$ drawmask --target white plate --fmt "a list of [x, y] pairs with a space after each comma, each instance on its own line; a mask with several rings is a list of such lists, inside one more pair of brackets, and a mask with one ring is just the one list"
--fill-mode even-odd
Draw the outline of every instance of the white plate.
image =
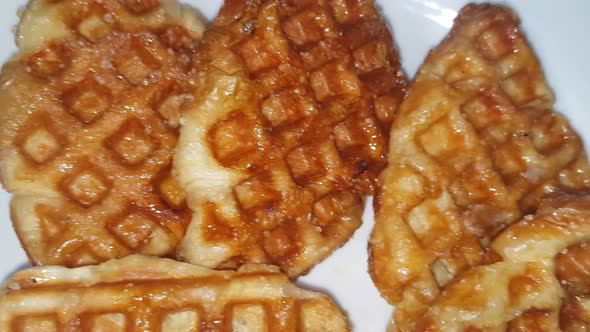
[[[506, 2], [515, 9], [522, 19], [524, 30], [541, 60], [549, 83], [557, 95], [557, 110], [565, 114], [588, 143], [590, 139], [590, 113], [587, 109], [590, 104], [590, 67], [586, 56], [590, 53], [590, 44], [588, 36], [590, 25], [587, 15], [590, 11], [590, 0], [573, 0], [557, 2], [550, 0], [514, 0]], [[367, 273], [366, 243], [373, 219], [370, 204], [365, 214], [365, 223], [348, 244], [315, 269], [307, 276], [300, 279], [301, 284], [330, 293], [348, 313], [356, 331], [383, 331], [391, 314], [391, 308], [380, 298]], [[401, 49], [402, 63], [407, 74], [413, 75], [429, 49], [437, 44], [448, 31], [457, 12], [467, 1], [463, 0], [376, 0], [393, 31], [397, 45]], [[11, 228], [8, 209], [9, 194], [0, 191], [0, 217], [3, 223], [0, 227], [0, 282], [18, 269], [27, 266], [27, 260]], [[12, 30], [17, 21], [16, 12], [27, 0], [5, 0], [0, 3], [0, 57], [3, 61], [15, 52]], [[185, 0], [201, 10], [209, 18], [213, 17], [221, 4], [221, 0]]]

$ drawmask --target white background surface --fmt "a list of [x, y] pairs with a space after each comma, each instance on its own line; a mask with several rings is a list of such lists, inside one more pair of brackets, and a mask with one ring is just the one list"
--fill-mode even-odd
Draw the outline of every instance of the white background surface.
[[[590, 1], [584, 0], [515, 0], [507, 1], [521, 17], [524, 30], [541, 60], [549, 83], [557, 97], [557, 110], [565, 114], [588, 143], [590, 139], [590, 115], [587, 109], [590, 104], [590, 67], [588, 55], [590, 51], [590, 21], [588, 17], [590, 10]], [[380, 298], [367, 273], [366, 243], [372, 224], [372, 210], [369, 201], [364, 224], [347, 245], [317, 267], [307, 276], [300, 279], [300, 284], [325, 291], [333, 296], [350, 317], [356, 331], [384, 331], [392, 309]], [[457, 12], [466, 0], [377, 0], [378, 5], [392, 28], [396, 43], [401, 52], [402, 63], [407, 74], [412, 77], [430, 48], [436, 45], [448, 31]], [[0, 190], [0, 282], [18, 269], [27, 266], [27, 260], [15, 236], [10, 223], [8, 207], [9, 195]], [[15, 52], [12, 31], [17, 21], [16, 11], [25, 4], [27, 0], [1, 0], [0, 5], [0, 59], [4, 61]], [[208, 18], [214, 17], [222, 0], [183, 0], [197, 7]]]

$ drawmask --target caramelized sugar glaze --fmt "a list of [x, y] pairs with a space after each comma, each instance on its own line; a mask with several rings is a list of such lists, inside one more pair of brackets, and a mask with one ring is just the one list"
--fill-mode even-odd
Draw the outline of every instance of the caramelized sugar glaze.
[[177, 140], [181, 105], [188, 97], [190, 58], [204, 27], [195, 14], [173, 1], [64, 0], [60, 1], [34, 0], [23, 13], [17, 40], [21, 53], [3, 67], [0, 97], [4, 108], [1, 114], [1, 178], [6, 189], [15, 195], [10, 205], [13, 223], [20, 239], [33, 263], [73, 266], [95, 263], [134, 253], [141, 253], [160, 256], [172, 254], [183, 235], [191, 214], [185, 202], [184, 194], [171, 172], [171, 161]]
[[232, 0], [226, 2], [204, 38], [204, 43], [195, 60], [200, 88], [195, 102], [189, 109], [175, 161], [181, 184], [188, 190], [189, 202], [195, 214], [181, 250], [183, 257], [192, 262], [209, 266], [234, 267], [246, 262], [266, 262], [278, 265], [292, 276], [303, 273], [344, 243], [360, 224], [364, 196], [373, 192], [375, 178], [385, 166], [389, 128], [406, 87], [391, 36], [371, 1], [332, 0], [328, 1], [256, 1]]
[[395, 320], [400, 331], [412, 331], [417, 321], [440, 294], [440, 290], [460, 273], [486, 261], [490, 243], [498, 233], [527, 214], [536, 212], [543, 197], [556, 191], [584, 191], [590, 189], [590, 174], [583, 144], [566, 119], [553, 111], [554, 97], [546, 83], [539, 63], [519, 28], [519, 20], [513, 12], [504, 7], [487, 4], [470, 4], [460, 12], [448, 37], [429, 54], [401, 106], [392, 129], [388, 166], [381, 176], [379, 190], [375, 200], [376, 223], [370, 243], [370, 270], [376, 285], [387, 300], [396, 305]]
[[274, 267], [252, 265], [243, 267], [237, 271], [215, 271], [162, 258], [151, 258], [135, 255], [93, 266], [70, 269], [59, 267], [34, 268], [17, 273], [0, 292], [0, 330], [7, 332], [33, 331], [38, 332], [101, 332], [139, 331], [146, 332], [211, 331], [325, 331], [342, 332], [351, 331], [344, 315], [328, 296], [296, 287]]
[[590, 255], [590, 198], [586, 195], [567, 195], [559, 194], [544, 200], [537, 214], [528, 216], [507, 228], [489, 246], [497, 258], [493, 261], [467, 270], [443, 288], [442, 292], [425, 314], [416, 320], [414, 331], [558, 331], [570, 332], [587, 331], [590, 327], [590, 291], [589, 287], [590, 273], [588, 255]]

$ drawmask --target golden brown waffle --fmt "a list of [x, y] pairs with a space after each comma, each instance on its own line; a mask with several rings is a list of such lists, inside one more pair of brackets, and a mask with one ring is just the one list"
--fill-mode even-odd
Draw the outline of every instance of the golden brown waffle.
[[265, 266], [245, 266], [236, 272], [211, 270], [162, 258], [150, 258], [136, 255], [94, 266], [71, 269], [60, 267], [35, 268], [18, 273], [6, 283], [0, 298], [0, 330], [6, 332], [103, 331], [107, 332], [138, 331], [147, 332], [210, 331], [349, 331], [345, 317], [328, 296], [301, 289], [292, 284], [278, 269]]
[[179, 182], [187, 191], [189, 204], [193, 211], [193, 219], [181, 246], [181, 255], [188, 261], [210, 267], [235, 267], [247, 262], [266, 262], [278, 265], [291, 276], [301, 275], [347, 241], [360, 224], [363, 207], [363, 196], [372, 192], [375, 176], [385, 167], [387, 133], [406, 85], [391, 37], [372, 1], [238, 1], [226, 1], [218, 16], [204, 36], [204, 43], [195, 61], [198, 70], [196, 100], [187, 110], [175, 159]]
[[556, 274], [562, 286], [566, 292], [566, 297], [561, 304], [560, 313], [560, 327], [563, 331], [567, 332], [586, 331], [590, 330], [590, 241], [585, 241], [569, 247], [559, 254], [555, 260]]
[[183, 235], [190, 216], [182, 191], [171, 174], [171, 161], [178, 137], [179, 108], [187, 96], [190, 55], [204, 28], [196, 14], [173, 1], [66, 0], [60, 1], [32, 0], [23, 14], [17, 35], [20, 54], [4, 66], [1, 76], [0, 100], [3, 106], [0, 116], [0, 176], [5, 189], [15, 195], [11, 203], [12, 220], [22, 244], [34, 264], [55, 264], [73, 266], [95, 263], [135, 253], [163, 256], [172, 253]]
[[590, 294], [587, 287], [590, 276], [588, 261], [590, 238], [590, 196], [562, 196], [550, 199], [548, 207], [541, 208], [536, 216], [527, 216], [521, 221], [509, 227], [492, 242], [491, 247], [497, 262], [487, 265], [475, 267], [461, 274], [444, 289], [415, 330], [433, 332], [442, 331], [587, 331], [590, 327]]
[[546, 84], [538, 61], [520, 31], [518, 18], [508, 8], [483, 4], [466, 6], [460, 13], [451, 32], [441, 45], [430, 53], [401, 106], [391, 133], [389, 165], [380, 178], [380, 189], [375, 201], [376, 223], [370, 243], [370, 270], [374, 281], [384, 297], [397, 308], [395, 318], [401, 331], [411, 331], [414, 322], [437, 296], [440, 288], [461, 271], [482, 262], [484, 250], [494, 236], [506, 226], [520, 219], [523, 214], [536, 212], [541, 196], [556, 190], [581, 190], [590, 187], [590, 173], [581, 141], [565, 119], [552, 111], [554, 98]]

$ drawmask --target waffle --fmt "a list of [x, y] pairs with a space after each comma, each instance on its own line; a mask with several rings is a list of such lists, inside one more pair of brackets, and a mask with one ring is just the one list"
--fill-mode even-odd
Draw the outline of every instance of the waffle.
[[37, 332], [78, 331], [144, 331], [172, 332], [181, 331], [350, 331], [344, 316], [333, 302], [325, 295], [301, 289], [292, 284], [286, 276], [267, 266], [245, 266], [236, 272], [211, 270], [162, 258], [147, 257], [135, 255], [94, 266], [71, 269], [60, 267], [34, 268], [20, 272], [7, 282], [0, 298], [0, 330], [8, 332], [33, 331]]
[[389, 165], [380, 178], [379, 192], [375, 200], [376, 224], [369, 244], [371, 276], [383, 296], [391, 303], [396, 305], [396, 319], [399, 330], [412, 330], [413, 323], [436, 297], [440, 287], [445, 285], [463, 270], [482, 263], [485, 249], [496, 234], [526, 214], [535, 212], [543, 195], [559, 190], [574, 191], [587, 189], [590, 184], [590, 174], [582, 142], [564, 118], [552, 111], [554, 99], [544, 79], [540, 65], [520, 30], [518, 18], [507, 8], [487, 4], [477, 5], [471, 4], [461, 11], [449, 36], [429, 54], [401, 106], [391, 132]]
[[95, 263], [135, 253], [162, 256], [172, 254], [184, 233], [191, 214], [185, 202], [184, 194], [171, 172], [171, 159], [177, 142], [180, 106], [188, 96], [190, 56], [204, 27], [194, 12], [172, 1], [67, 0], [58, 1], [33, 0], [26, 7], [17, 31], [17, 42], [20, 53], [2, 68], [0, 100], [4, 106], [0, 116], [0, 176], [5, 189], [14, 194], [11, 204], [12, 221], [22, 244], [33, 263], [75, 266]]
[[590, 241], [585, 241], [567, 248], [556, 257], [556, 274], [562, 286], [566, 291], [566, 296], [561, 305], [559, 314], [560, 320], [560, 327], [564, 332], [586, 331], [590, 330]]
[[277, 264], [292, 277], [303, 274], [348, 240], [361, 223], [364, 195], [372, 193], [376, 175], [385, 167], [387, 134], [407, 83], [399, 68], [399, 61], [390, 34], [371, 1], [237, 1], [225, 1], [219, 14], [205, 35], [195, 60], [197, 87], [195, 101], [186, 108], [174, 164], [180, 184], [186, 189], [193, 218], [180, 248], [182, 259], [209, 267], [233, 268], [248, 262]]
[[540, 209], [538, 215], [526, 217], [521, 221], [509, 227], [492, 242], [491, 247], [497, 261], [491, 264], [475, 267], [458, 276], [452, 283], [447, 286], [419, 324], [417, 331], [543, 331], [586, 331], [590, 326], [590, 294], [587, 287], [590, 276], [588, 256], [590, 252], [590, 196], [566, 197], [553, 198], [548, 207]]

